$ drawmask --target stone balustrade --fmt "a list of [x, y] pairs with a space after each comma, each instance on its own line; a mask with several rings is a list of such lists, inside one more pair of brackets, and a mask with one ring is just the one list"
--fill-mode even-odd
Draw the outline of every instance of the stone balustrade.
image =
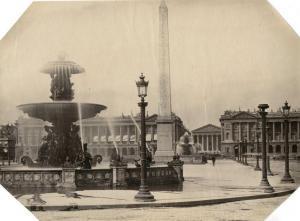
[[[148, 185], [160, 185], [175, 184], [179, 184], [181, 180], [177, 178], [179, 177], [174, 167], [149, 167], [147, 171], [147, 181]], [[127, 168], [125, 177], [126, 183], [130, 186], [140, 185], [140, 175], [141, 169], [139, 168]]]
[[77, 187], [98, 187], [109, 188], [112, 184], [112, 169], [90, 169], [92, 170], [85, 169], [75, 170], [75, 182]]
[[43, 187], [47, 188], [50, 187], [54, 187], [59, 183], [61, 183], [62, 179], [62, 170], [46, 170], [41, 170], [0, 170], [0, 182], [3, 186], [14, 187], [18, 188], [19, 187]]
[[[27, 187], [46, 187], [44, 188], [53, 187], [77, 187], [82, 189], [89, 188], [101, 188], [105, 189], [122, 188], [129, 186], [138, 186], [140, 183], [140, 176], [141, 168], [113, 167], [112, 168], [102, 169], [91, 169], [91, 170], [67, 168], [59, 169], [46, 169], [24, 170], [0, 170], [0, 184], [6, 187], [20, 188]], [[157, 185], [180, 184], [183, 182], [182, 167], [178, 169], [176, 166], [162, 166], [160, 167], [153, 167], [147, 168], [147, 181], [149, 185]]]

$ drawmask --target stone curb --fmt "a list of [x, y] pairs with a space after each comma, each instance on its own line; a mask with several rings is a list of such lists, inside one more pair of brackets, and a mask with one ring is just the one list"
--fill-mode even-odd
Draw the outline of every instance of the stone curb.
[[239, 201], [259, 199], [269, 198], [276, 197], [284, 196], [292, 193], [297, 189], [291, 189], [293, 190], [281, 191], [282, 192], [268, 193], [260, 194], [248, 196], [244, 196], [224, 198], [201, 200], [186, 201], [172, 202], [156, 203], [158, 202], [146, 203], [148, 202], [143, 203], [121, 204], [114, 204], [92, 205], [76, 205], [78, 204], [70, 205], [65, 205], [59, 206], [61, 205], [42, 206], [44, 205], [38, 206], [24, 206], [31, 211], [68, 211], [81, 210], [104, 209], [127, 208], [140, 208], [153, 207], [151, 208], [158, 207], [185, 207], [202, 206], [209, 205], [226, 203]]

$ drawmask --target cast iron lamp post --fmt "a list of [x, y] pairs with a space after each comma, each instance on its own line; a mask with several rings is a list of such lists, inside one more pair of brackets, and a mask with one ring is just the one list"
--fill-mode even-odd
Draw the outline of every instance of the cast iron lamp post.
[[261, 115], [262, 121], [262, 179], [260, 185], [264, 191], [264, 192], [269, 193], [275, 192], [274, 191], [273, 187], [269, 184], [267, 176], [266, 157], [266, 117], [268, 113], [266, 111], [267, 108], [269, 108], [269, 105], [267, 104], [261, 104], [258, 106], [259, 110], [259, 114]]
[[271, 170], [270, 165], [270, 135], [271, 137], [270, 132], [270, 127], [268, 126], [266, 126], [266, 130], [267, 142], [267, 166], [266, 164], [267, 168], [267, 174], [268, 176], [272, 176], [274, 175]]
[[[289, 132], [288, 125], [289, 121], [288, 120], [290, 108], [287, 101], [286, 101], [284, 106], [282, 108], [284, 120], [285, 129], [284, 127], [285, 133], [284, 132], [285, 136], [285, 173], [282, 179], [281, 180], [282, 183], [294, 183], [294, 179], [291, 176], [289, 172], [289, 143], [288, 138]], [[291, 131], [290, 132], [291, 134]]]
[[262, 170], [261, 169], [259, 165], [259, 130], [260, 130], [259, 126], [259, 122], [257, 120], [256, 129], [256, 142], [257, 140], [256, 151], [257, 155], [256, 156], [256, 168], [255, 166], [254, 170], [258, 171]]
[[242, 142], [238, 140], [238, 162], [241, 163], [242, 162], [241, 155], [241, 150]]
[[244, 152], [243, 150], [244, 156], [244, 164], [247, 165], [248, 165], [247, 160], [247, 152], [248, 144], [247, 139], [244, 139]]
[[147, 82], [146, 80], [145, 82], [143, 72], [140, 77], [140, 80], [136, 82], [137, 87], [138, 91], [138, 95], [141, 99], [142, 100], [138, 104], [141, 110], [141, 150], [140, 155], [141, 153], [141, 181], [138, 193], [134, 196], [137, 201], [149, 202], [150, 201], [155, 201], [154, 197], [151, 193], [148, 187], [147, 182], [147, 176], [146, 155], [146, 148], [145, 117], [145, 107], [146, 107], [148, 103], [144, 101], [144, 99], [147, 95], [148, 80]]

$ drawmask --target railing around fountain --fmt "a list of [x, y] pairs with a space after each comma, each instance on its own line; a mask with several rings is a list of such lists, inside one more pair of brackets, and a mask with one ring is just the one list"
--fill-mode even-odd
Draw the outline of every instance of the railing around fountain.
[[[63, 187], [65, 183], [69, 186], [79, 187], [80, 189], [91, 188], [109, 189], [114, 188], [132, 186], [138, 186], [140, 183], [140, 176], [141, 168], [131, 168], [124, 166], [126, 167], [118, 167], [98, 169], [92, 169], [88, 170], [84, 169], [67, 168], [59, 169], [39, 169], [37, 168], [33, 170], [0, 170], [0, 182], [3, 186], [16, 188], [31, 187], [47, 188], [51, 187]], [[159, 185], [182, 184], [182, 175], [176, 167], [170, 166], [161, 166], [159, 167], [149, 167], [147, 173], [147, 183], [152, 186]]]
[[[161, 185], [174, 184], [178, 184], [179, 182], [178, 176], [177, 173], [173, 167], [149, 167], [147, 173], [147, 183], [150, 185]], [[139, 168], [127, 168], [125, 178], [126, 182], [128, 186], [132, 186], [139, 185], [140, 183], [140, 175], [141, 169]]]
[[112, 186], [112, 179], [113, 173], [112, 169], [93, 169], [89, 170], [81, 169], [75, 171], [75, 182], [77, 187], [99, 187], [108, 188]]
[[25, 188], [23, 187], [54, 187], [59, 183], [61, 182], [62, 178], [62, 170], [60, 169], [52, 169], [46, 170], [44, 169], [42, 170], [0, 170], [0, 182], [3, 186], [20, 188], [19, 187]]

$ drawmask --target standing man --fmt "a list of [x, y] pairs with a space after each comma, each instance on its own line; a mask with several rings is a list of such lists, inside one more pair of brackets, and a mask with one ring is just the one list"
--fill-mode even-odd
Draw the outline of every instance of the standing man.
[[212, 159], [211, 157], [213, 165], [214, 167], [215, 165], [216, 158], [215, 155], [212, 155]]

